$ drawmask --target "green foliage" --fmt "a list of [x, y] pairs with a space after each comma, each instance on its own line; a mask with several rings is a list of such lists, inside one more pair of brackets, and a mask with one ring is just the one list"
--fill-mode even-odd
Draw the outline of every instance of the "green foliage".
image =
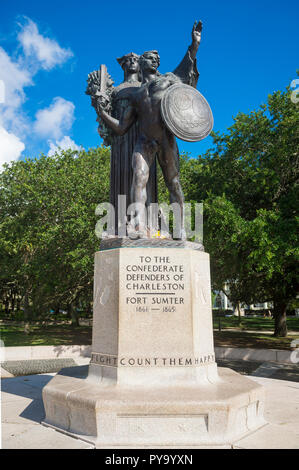
[[298, 106], [291, 101], [289, 89], [284, 92], [278, 91], [268, 97], [267, 104], [248, 115], [241, 113], [237, 115], [232, 125], [224, 135], [214, 134], [214, 148], [190, 164], [193, 174], [192, 183], [185, 194], [187, 198], [204, 201], [204, 244], [211, 257], [213, 288], [222, 289], [225, 283], [229, 282], [229, 297], [233, 303], [242, 302], [250, 303], [268, 301], [274, 301], [274, 312], [277, 322], [275, 329], [275, 335], [286, 335], [285, 316], [287, 305], [296, 298], [298, 291], [298, 276], [296, 270], [296, 263], [299, 255], [297, 239], [298, 227], [298, 144], [299, 140], [298, 127], [299, 119]]
[[4, 341], [5, 347], [14, 346], [35, 346], [58, 345], [87, 345], [91, 343], [92, 330], [90, 326], [80, 326], [74, 327], [65, 323], [51, 324], [47, 323], [42, 325], [32, 323], [30, 329], [30, 334], [24, 336], [24, 330], [22, 326], [16, 324], [1, 326], [1, 339]]
[[14, 162], [6, 167], [0, 175], [0, 287], [2, 299], [13, 294], [20, 300], [29, 318], [34, 314], [41, 314], [59, 306], [69, 307], [75, 301], [77, 305], [83, 304], [87, 306], [92, 300], [93, 264], [93, 256], [98, 246], [94, 231], [96, 221], [95, 208], [98, 203], [109, 200], [109, 150], [102, 148], [77, 153], [70, 150], [61, 152], [52, 157], [42, 155], [39, 159]]

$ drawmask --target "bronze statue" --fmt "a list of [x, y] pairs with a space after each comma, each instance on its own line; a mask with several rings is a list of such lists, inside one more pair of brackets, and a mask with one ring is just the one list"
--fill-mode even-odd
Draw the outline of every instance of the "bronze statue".
[[[105, 145], [111, 145], [110, 188], [110, 202], [113, 206], [115, 210], [115, 226], [116, 236], [118, 233], [118, 223], [121, 216], [118, 205], [118, 195], [126, 195], [126, 206], [123, 213], [127, 213], [127, 208], [131, 202], [131, 190], [133, 175], [132, 158], [133, 152], [138, 136], [138, 122], [134, 123], [125, 135], [121, 136], [113, 133], [98, 116], [97, 122], [99, 122], [98, 131], [103, 140]], [[113, 83], [105, 68], [104, 72], [109, 81], [103, 96], [105, 103], [114, 118], [120, 119], [128, 105], [128, 95], [134, 87], [141, 87], [141, 75], [139, 63], [139, 55], [132, 52], [116, 59], [124, 72], [124, 79], [122, 83], [114, 88]], [[101, 70], [89, 73], [88, 82], [87, 94], [91, 94], [92, 100], [92, 104], [97, 112], [97, 93], [106, 77], [99, 77]], [[156, 164], [151, 167], [149, 180], [147, 183], [147, 197], [146, 206], [157, 201]], [[125, 224], [126, 220], [119, 223]]]

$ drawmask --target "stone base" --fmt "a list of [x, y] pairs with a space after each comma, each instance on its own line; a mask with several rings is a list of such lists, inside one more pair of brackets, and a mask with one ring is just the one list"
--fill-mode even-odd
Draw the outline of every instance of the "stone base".
[[166, 248], [191, 249], [199, 251], [204, 251], [204, 246], [200, 243], [193, 242], [182, 240], [178, 240], [158, 238], [140, 238], [132, 239], [128, 237], [115, 237], [111, 238], [102, 239], [100, 245], [100, 250], [102, 251], [114, 249], [119, 248]]
[[43, 398], [46, 415], [44, 424], [93, 444], [98, 448], [106, 448], [187, 447], [226, 446], [264, 425], [263, 411], [264, 405], [264, 388], [251, 380], [227, 368], [218, 368], [219, 376], [217, 382], [182, 386], [151, 387], [147, 386], [134, 387], [96, 383], [87, 377], [88, 370], [86, 366], [64, 369], [49, 382], [43, 390]]

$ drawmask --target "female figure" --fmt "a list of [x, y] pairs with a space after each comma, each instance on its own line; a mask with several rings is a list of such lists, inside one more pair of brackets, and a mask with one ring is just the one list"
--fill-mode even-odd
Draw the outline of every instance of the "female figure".
[[[133, 174], [132, 159], [133, 151], [139, 135], [139, 125], [137, 120], [123, 136], [113, 134], [111, 149], [111, 176], [110, 203], [115, 207], [116, 233], [118, 225], [118, 195], [126, 195], [126, 209], [131, 202], [131, 189], [133, 178]], [[121, 119], [129, 104], [129, 97], [133, 89], [141, 86], [141, 80], [139, 64], [139, 56], [134, 53], [129, 53], [117, 59], [124, 72], [124, 81], [113, 90], [112, 95], [112, 116], [117, 119]], [[155, 162], [152, 166], [147, 184], [147, 197], [146, 206], [157, 201], [156, 163]], [[119, 222], [124, 223], [124, 221]]]

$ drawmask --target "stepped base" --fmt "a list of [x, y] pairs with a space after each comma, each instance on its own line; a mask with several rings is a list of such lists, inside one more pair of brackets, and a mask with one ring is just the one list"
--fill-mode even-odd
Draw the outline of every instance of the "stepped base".
[[52, 427], [67, 434], [91, 443], [98, 448], [106, 448], [187, 447], [226, 446], [264, 425], [263, 411], [264, 405], [264, 391], [263, 387], [247, 378], [227, 368], [218, 368], [218, 379], [213, 383], [201, 383], [185, 386], [179, 385], [154, 387], [146, 386], [127, 387], [115, 384], [115, 382], [95, 382], [88, 378], [88, 366], [65, 368], [51, 380], [43, 390], [43, 398], [46, 414], [43, 424]]

